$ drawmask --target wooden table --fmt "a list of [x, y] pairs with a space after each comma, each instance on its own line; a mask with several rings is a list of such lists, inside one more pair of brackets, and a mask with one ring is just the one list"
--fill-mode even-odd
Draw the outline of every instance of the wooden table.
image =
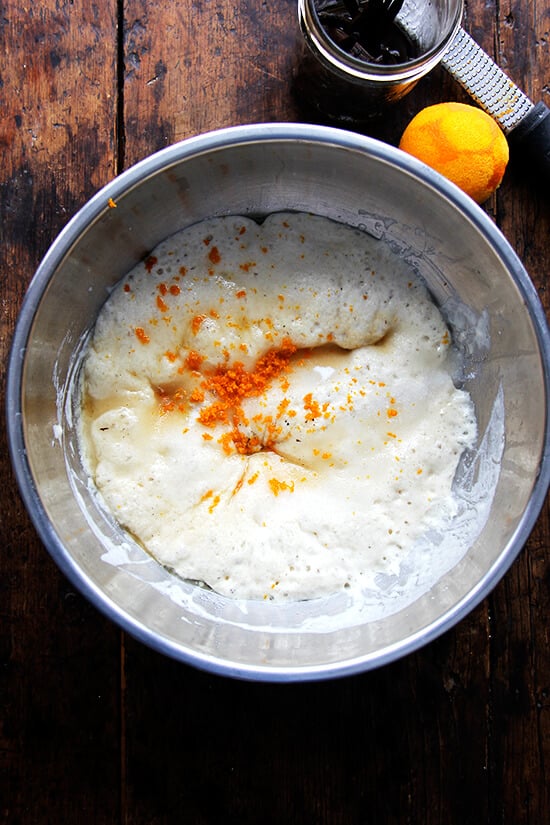
[[[131, 639], [91, 607], [60, 574], [36, 536], [20, 501], [8, 459], [4, 421], [1, 430], [2, 488], [0, 578], [0, 821], [9, 825], [116, 825], [175, 823], [280, 823], [464, 825], [483, 823], [545, 825], [550, 822], [550, 529], [546, 507], [524, 551], [492, 594], [459, 625], [421, 651], [376, 672], [317, 684], [271, 685], [227, 680], [168, 660]], [[95, 4], [75, 0], [4, 0], [0, 15], [1, 366], [2, 376], [21, 298], [40, 259], [60, 229], [96, 189], [152, 151], [205, 130], [244, 122], [306, 120], [290, 89], [296, 51], [296, 0], [166, 0], [96, 0]], [[549, 10], [544, 0], [470, 0], [464, 26], [533, 100], [550, 99]], [[550, 270], [550, 197], [511, 165], [497, 194], [485, 206], [525, 264], [548, 308], [547, 274]], [[370, 133], [396, 144], [406, 123], [421, 106], [446, 99], [466, 100], [454, 81], [437, 68]]]

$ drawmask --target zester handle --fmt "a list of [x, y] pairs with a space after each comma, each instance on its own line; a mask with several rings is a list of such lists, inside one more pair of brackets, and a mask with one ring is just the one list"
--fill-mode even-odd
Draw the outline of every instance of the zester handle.
[[550, 110], [543, 102], [535, 104], [522, 92], [464, 29], [460, 27], [442, 60], [442, 64], [454, 78], [476, 102], [483, 109], [497, 122], [507, 136], [512, 152], [539, 176], [550, 182]]

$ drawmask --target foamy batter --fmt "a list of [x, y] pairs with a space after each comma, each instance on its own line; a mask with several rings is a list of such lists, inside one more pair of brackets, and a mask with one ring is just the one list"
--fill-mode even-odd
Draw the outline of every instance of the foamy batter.
[[320, 217], [286, 213], [269, 216], [261, 225], [243, 217], [217, 218], [197, 224], [168, 239], [121, 281], [100, 313], [82, 372], [81, 446], [85, 462], [108, 507], [119, 521], [157, 560], [183, 578], [203, 582], [224, 595], [254, 599], [304, 599], [363, 585], [374, 573], [396, 573], [415, 540], [453, 513], [452, 482], [461, 453], [475, 441], [476, 427], [471, 397], [451, 381], [450, 334], [436, 306], [404, 261], [368, 235]]

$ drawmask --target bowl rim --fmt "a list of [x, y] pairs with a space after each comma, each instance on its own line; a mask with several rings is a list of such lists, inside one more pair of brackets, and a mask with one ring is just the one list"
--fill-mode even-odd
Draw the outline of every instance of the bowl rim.
[[[522, 549], [537, 521], [550, 485], [550, 333], [545, 312], [535, 287], [516, 253], [486, 212], [452, 183], [417, 159], [390, 145], [373, 138], [333, 127], [299, 123], [265, 123], [226, 127], [190, 137], [160, 150], [133, 165], [98, 190], [74, 215], [53, 241], [31, 279], [21, 306], [10, 348], [7, 370], [5, 409], [9, 453], [21, 497], [38, 536], [59, 568], [75, 588], [102, 613], [134, 638], [160, 653], [205, 671], [241, 679], [270, 682], [312, 681], [352, 675], [380, 667], [418, 650], [454, 626], [485, 599], [508, 570]], [[195, 651], [158, 634], [120, 607], [87, 577], [59, 540], [38, 494], [26, 453], [22, 414], [23, 370], [27, 345], [43, 294], [56, 269], [85, 229], [104, 213], [110, 198], [116, 202], [125, 192], [166, 168], [198, 155], [239, 145], [260, 142], [297, 142], [330, 144], [338, 148], [354, 150], [396, 167], [451, 202], [484, 235], [509, 272], [527, 307], [540, 349], [544, 378], [545, 420], [542, 455], [529, 501], [515, 532], [493, 565], [466, 595], [429, 625], [378, 651], [329, 664], [281, 667], [232, 663], [222, 657]]]

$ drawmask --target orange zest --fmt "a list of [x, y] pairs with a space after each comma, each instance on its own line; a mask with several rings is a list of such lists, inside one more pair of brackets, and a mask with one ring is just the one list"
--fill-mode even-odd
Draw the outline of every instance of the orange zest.
[[136, 327], [134, 331], [137, 338], [142, 344], [146, 344], [150, 343], [150, 338], [142, 327]]
[[[275, 379], [280, 379], [282, 387], [286, 386], [285, 374], [291, 370], [291, 360], [298, 349], [289, 338], [284, 338], [280, 347], [270, 350], [260, 357], [251, 371], [241, 362], [225, 363], [209, 371], [204, 369], [205, 357], [196, 351], [190, 350], [178, 372], [186, 370], [200, 381], [190, 391], [179, 388], [174, 391], [157, 388], [161, 414], [174, 411], [189, 412], [189, 404], [204, 404], [197, 413], [197, 421], [205, 427], [212, 428], [221, 425], [228, 428], [217, 440], [227, 454], [234, 452], [248, 456], [263, 449], [272, 449], [282, 430], [278, 419], [285, 415], [296, 415], [295, 411], [289, 410], [289, 400], [283, 399], [278, 406], [276, 416], [259, 414], [254, 420], [264, 428], [263, 437], [251, 436], [241, 429], [248, 424], [242, 405], [245, 399], [258, 397], [264, 393]], [[171, 360], [176, 355], [166, 352], [167, 357]], [[204, 316], [196, 316], [196, 320], [202, 322]], [[204, 403], [208, 393], [212, 401]]]

